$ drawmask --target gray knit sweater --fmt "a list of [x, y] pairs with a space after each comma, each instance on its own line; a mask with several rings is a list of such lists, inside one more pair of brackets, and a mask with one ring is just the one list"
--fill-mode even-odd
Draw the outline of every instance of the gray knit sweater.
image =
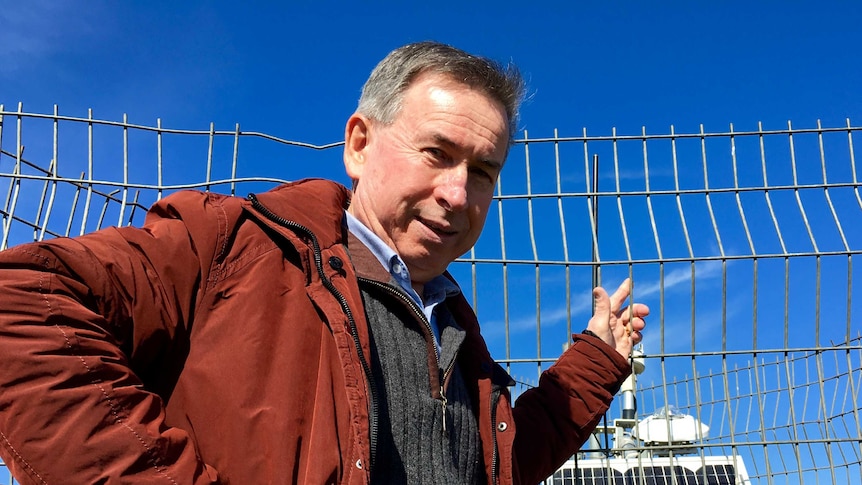
[[[393, 281], [386, 288], [366, 283], [360, 285], [371, 335], [372, 351], [371, 367], [375, 380], [378, 405], [377, 447], [371, 472], [372, 484], [479, 484], [484, 479], [481, 446], [476, 418], [456, 358], [465, 333], [454, 321], [444, 304], [438, 305], [435, 310], [441, 333], [442, 354], [437, 360], [426, 318], [408, 303], [409, 298]], [[434, 367], [441, 381], [446, 376], [444, 393], [445, 400], [432, 390], [430, 373]]]

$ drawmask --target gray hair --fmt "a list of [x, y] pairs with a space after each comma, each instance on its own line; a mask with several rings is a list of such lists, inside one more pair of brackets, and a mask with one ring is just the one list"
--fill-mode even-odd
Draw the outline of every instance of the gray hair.
[[516, 66], [509, 64], [504, 66], [488, 58], [473, 55], [451, 46], [441, 43], [426, 41], [403, 46], [392, 51], [375, 67], [362, 89], [357, 111], [372, 119], [388, 124], [393, 122], [401, 110], [403, 94], [410, 85], [420, 74], [435, 73], [447, 75], [456, 81], [483, 91], [491, 98], [504, 105], [508, 121], [510, 143], [517, 128], [519, 108], [525, 92], [525, 83]]

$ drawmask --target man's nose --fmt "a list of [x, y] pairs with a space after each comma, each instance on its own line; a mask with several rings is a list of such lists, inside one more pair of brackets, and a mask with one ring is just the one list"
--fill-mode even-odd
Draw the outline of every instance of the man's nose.
[[458, 166], [446, 170], [441, 176], [436, 189], [436, 195], [438, 203], [445, 209], [451, 212], [457, 212], [466, 209], [468, 200], [467, 193], [467, 184], [468, 180], [466, 167]]

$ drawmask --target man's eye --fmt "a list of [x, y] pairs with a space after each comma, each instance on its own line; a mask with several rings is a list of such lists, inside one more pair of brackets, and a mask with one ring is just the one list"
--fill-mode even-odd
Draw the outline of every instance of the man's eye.
[[493, 184], [495, 181], [495, 176], [489, 172], [477, 167], [473, 167], [470, 171], [476, 176], [480, 178], [484, 182], [489, 182]]
[[450, 162], [451, 158], [445, 150], [438, 148], [433, 147], [425, 148], [425, 153], [432, 159], [437, 162], [445, 163]]
[[435, 158], [443, 158], [445, 154], [444, 153], [441, 149], [431, 147], [424, 150], [430, 155]]

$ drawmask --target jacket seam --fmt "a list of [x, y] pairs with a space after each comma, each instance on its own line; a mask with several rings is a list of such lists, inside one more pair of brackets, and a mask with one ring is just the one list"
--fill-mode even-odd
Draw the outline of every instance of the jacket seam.
[[[211, 275], [208, 279], [208, 288], [212, 288], [220, 282], [239, 271], [249, 263], [271, 252], [279, 249], [277, 245], [273, 245], [272, 247], [256, 253], [252, 255], [242, 254], [234, 260], [228, 263], [221, 265], [216, 265], [217, 267], [212, 271]], [[253, 252], [268, 245], [265, 241], [245, 251]]]
[[14, 454], [17, 459], [25, 468], [31, 475], [38, 479], [41, 484], [49, 485], [34, 468], [30, 464], [17, 450], [8, 439], [4, 433], [0, 432], [0, 437], [3, 441], [7, 448]]
[[221, 248], [217, 254], [217, 257], [213, 260], [218, 261], [226, 255], [228, 243], [227, 242], [227, 220], [228, 218], [222, 202], [222, 197], [217, 197], [212, 193], [208, 191], [208, 199], [217, 210], [216, 217], [218, 223], [219, 229], [218, 235], [221, 240]]
[[[220, 198], [211, 192], [207, 192], [206, 197], [207, 202], [211, 203], [216, 212], [215, 217], [218, 229], [217, 232], [217, 239], [215, 243], [215, 251], [212, 259], [209, 263], [209, 273], [206, 278], [207, 284], [202, 286], [202, 290], [205, 292], [221, 279], [221, 276], [224, 266], [218, 262], [227, 256], [228, 248], [228, 239], [227, 235], [228, 231], [227, 215]], [[203, 264], [200, 269], [203, 271]]]
[[[127, 430], [140, 443], [148, 457], [148, 462], [158, 474], [162, 475], [172, 483], [177, 485], [177, 481], [165, 471], [158, 461], [149, 445], [120, 415], [118, 408], [121, 408], [100, 383], [99, 379], [92, 376], [92, 369], [81, 355], [75, 352], [75, 347], [66, 331], [58, 324], [53, 325], [59, 331], [63, 338], [67, 349], [80, 361], [87, 375], [91, 377], [91, 385], [101, 393], [115, 422]], [[47, 295], [45, 277], [45, 272], [39, 272], [39, 291], [47, 308], [48, 317], [56, 315]], [[49, 258], [33, 252], [26, 251], [24, 253], [41, 260], [46, 271], [49, 267]]]

